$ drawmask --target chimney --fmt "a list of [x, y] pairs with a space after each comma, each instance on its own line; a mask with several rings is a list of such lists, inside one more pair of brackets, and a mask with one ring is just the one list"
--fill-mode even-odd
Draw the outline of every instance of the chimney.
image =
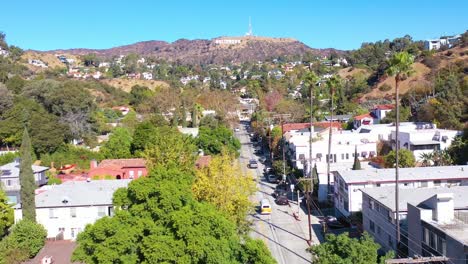
[[434, 199], [435, 204], [433, 211], [433, 220], [434, 220], [442, 224], [451, 223], [454, 219], [454, 208], [453, 193], [444, 193], [440, 194], [437, 194], [431, 198]]
[[97, 165], [97, 161], [93, 159], [92, 161], [91, 159], [90, 165], [90, 169], [92, 169], [96, 168], [98, 164]]

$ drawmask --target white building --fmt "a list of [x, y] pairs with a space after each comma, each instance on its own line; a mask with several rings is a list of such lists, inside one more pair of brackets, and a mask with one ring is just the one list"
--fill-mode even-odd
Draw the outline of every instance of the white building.
[[[414, 155], [416, 160], [420, 162], [422, 153], [431, 153], [434, 151], [447, 149], [451, 144], [456, 136], [461, 134], [461, 131], [440, 129], [435, 128], [435, 125], [421, 125], [415, 130], [407, 131], [403, 129], [399, 131], [399, 140], [400, 148], [410, 150]], [[395, 136], [396, 132], [392, 130], [391, 135], [392, 148], [395, 149], [396, 147], [395, 140]]]
[[[380, 188], [370, 188], [362, 189], [363, 197], [362, 213], [363, 217], [363, 229], [373, 236], [375, 241], [381, 245], [381, 250], [385, 252], [391, 250], [396, 251], [396, 218], [395, 191], [395, 187], [382, 187]], [[454, 209], [460, 212], [467, 209], [468, 203], [465, 197], [468, 193], [468, 186], [453, 186], [451, 187], [436, 187], [432, 188], [402, 189], [399, 192], [399, 220], [401, 231], [401, 243], [403, 247], [408, 247], [408, 204], [419, 204], [436, 195], [447, 193], [452, 193], [455, 200]], [[409, 240], [415, 240], [415, 237], [411, 236]]]
[[[352, 213], [361, 211], [362, 205], [362, 193], [360, 190], [364, 188], [375, 188], [386, 187], [395, 185], [395, 169], [373, 169], [369, 170], [346, 170], [333, 172], [335, 177], [334, 188], [335, 209], [338, 214], [348, 216]], [[468, 165], [462, 166], [421, 167], [409, 168], [399, 168], [399, 184], [402, 189], [410, 189], [419, 188], [455, 186], [461, 185], [468, 186]]]
[[445, 256], [450, 260], [446, 263], [461, 264], [466, 264], [468, 260], [468, 208], [467, 189], [461, 194], [448, 189], [446, 193], [438, 193], [424, 201], [419, 203], [408, 203], [408, 213], [407, 217], [408, 229], [408, 239], [409, 255], [418, 255], [427, 257], [432, 256]]
[[34, 66], [40, 67], [43, 68], [48, 68], [48, 66], [42, 61], [38, 59], [30, 59], [29, 58], [28, 63]]
[[144, 72], [142, 73], [143, 79], [148, 80], [152, 80], [153, 78], [153, 76], [151, 72]]
[[6, 50], [1, 48], [3, 47], [0, 47], [0, 48], [0, 56], [5, 57], [7, 57], [9, 54], [10, 53]]
[[[92, 224], [97, 220], [105, 216], [112, 216], [114, 211], [114, 207], [112, 203], [113, 194], [118, 188], [127, 187], [131, 180], [100, 180], [96, 181], [74, 181], [66, 182], [60, 185], [52, 185], [39, 191], [35, 198], [36, 202], [36, 219], [38, 223], [43, 225], [47, 231], [47, 238], [63, 239], [68, 240], [75, 240], [79, 232], [83, 231], [87, 224]], [[22, 211], [19, 203], [15, 208], [15, 223], [22, 219]]]
[[99, 68], [103, 67], [104, 68], [109, 68], [111, 66], [110, 62], [100, 62], [98, 66]]
[[441, 48], [442, 46], [446, 46], [449, 48], [450, 48], [459, 43], [461, 36], [460, 34], [454, 36], [441, 38], [439, 39], [426, 40], [424, 43], [424, 48], [427, 50], [437, 50]]
[[[8, 198], [11, 203], [15, 204], [20, 202], [20, 189], [21, 189], [19, 177], [20, 171], [20, 159], [16, 159], [15, 161], [4, 165], [0, 167], [0, 178], [1, 186], [5, 191]], [[45, 173], [49, 168], [47, 167], [32, 165], [33, 174], [37, 185], [40, 186], [47, 184], [48, 180]]]

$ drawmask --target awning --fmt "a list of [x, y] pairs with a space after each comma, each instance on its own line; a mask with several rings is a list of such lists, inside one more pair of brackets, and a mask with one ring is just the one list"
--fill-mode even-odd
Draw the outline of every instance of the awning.
[[410, 142], [412, 146], [413, 145], [440, 145], [440, 142], [431, 140], [428, 140], [424, 141], [418, 141]]

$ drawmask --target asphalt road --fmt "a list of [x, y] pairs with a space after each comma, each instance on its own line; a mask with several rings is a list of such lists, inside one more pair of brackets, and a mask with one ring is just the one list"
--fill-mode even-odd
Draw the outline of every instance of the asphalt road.
[[[241, 150], [240, 161], [244, 171], [250, 171], [256, 179], [257, 185], [257, 192], [251, 199], [257, 206], [261, 200], [265, 198], [269, 200], [272, 207], [272, 211], [271, 215], [260, 215], [257, 209], [251, 216], [252, 226], [251, 237], [262, 239], [265, 242], [272, 253], [273, 257], [281, 264], [294, 263], [294, 264], [311, 263], [311, 254], [306, 251], [308, 247], [307, 240], [309, 236], [308, 231], [307, 220], [303, 213], [300, 222], [293, 217], [293, 212], [297, 212], [297, 202], [286, 205], [277, 205], [271, 195], [275, 188], [275, 184], [268, 183], [263, 174], [264, 165], [259, 162], [259, 169], [248, 169], [247, 166], [249, 159], [254, 158], [258, 160], [258, 156], [254, 155], [254, 148], [250, 141], [250, 138], [244, 126], [240, 125], [240, 131], [235, 133], [242, 145]], [[317, 242], [316, 237], [314, 233], [314, 237]]]

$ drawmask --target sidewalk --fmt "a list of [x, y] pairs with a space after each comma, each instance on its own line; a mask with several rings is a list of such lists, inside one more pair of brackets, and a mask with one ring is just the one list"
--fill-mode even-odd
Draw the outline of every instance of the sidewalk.
[[[309, 239], [308, 217], [307, 210], [301, 206], [299, 209], [299, 213], [297, 218], [297, 211], [298, 207], [297, 205], [297, 201], [290, 201], [290, 206], [288, 206], [288, 210], [292, 217], [292, 221], [296, 221], [300, 227], [304, 235], [304, 238]], [[312, 245], [316, 245], [321, 243], [324, 241], [324, 237], [322, 234], [322, 228], [318, 218], [311, 214], [312, 236]]]

